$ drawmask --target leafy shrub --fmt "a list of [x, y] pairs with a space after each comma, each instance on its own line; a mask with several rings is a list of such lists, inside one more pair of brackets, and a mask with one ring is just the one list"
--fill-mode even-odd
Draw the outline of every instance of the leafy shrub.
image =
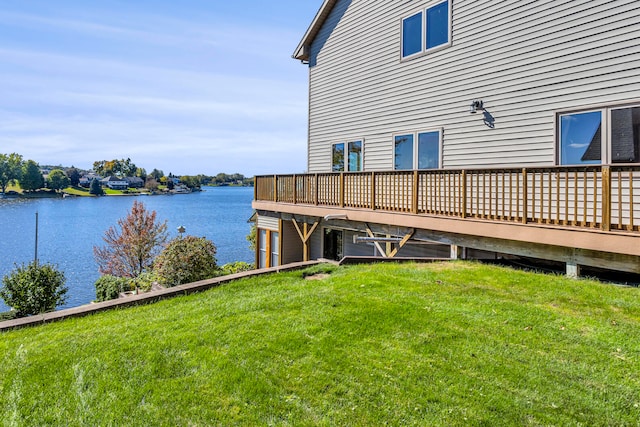
[[131, 290], [131, 286], [130, 279], [118, 277], [110, 275], [103, 275], [95, 282], [96, 296], [96, 301], [100, 302], [118, 298], [120, 293]]
[[0, 296], [6, 304], [14, 309], [19, 317], [42, 313], [55, 310], [55, 308], [65, 302], [68, 289], [65, 285], [65, 274], [50, 264], [39, 264], [36, 260], [26, 265], [18, 266], [8, 275], [3, 278], [4, 287], [0, 287]]
[[15, 319], [17, 317], [17, 313], [15, 310], [11, 310], [11, 311], [4, 312], [0, 312], [0, 322], [2, 321], [6, 321]]
[[204, 237], [187, 236], [173, 239], [160, 254], [156, 259], [153, 270], [159, 278], [159, 282], [168, 286], [174, 286], [197, 281], [217, 276], [219, 273], [216, 257], [216, 247], [212, 242]]
[[236, 262], [229, 263], [222, 266], [222, 275], [226, 275], [238, 273], [253, 270], [255, 269], [255, 265], [251, 263], [242, 262], [241, 260]]
[[251, 226], [251, 228], [249, 234], [245, 237], [248, 242], [249, 242], [249, 246], [250, 250], [255, 251], [257, 247], [257, 227], [255, 223]]
[[131, 284], [132, 288], [136, 288], [144, 292], [150, 291], [154, 283], [159, 283], [159, 279], [156, 273], [152, 272], [144, 272], [137, 277], [131, 280]]

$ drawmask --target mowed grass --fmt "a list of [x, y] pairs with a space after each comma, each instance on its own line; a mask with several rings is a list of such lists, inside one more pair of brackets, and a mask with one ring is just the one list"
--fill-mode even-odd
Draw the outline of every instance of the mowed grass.
[[192, 425], [348, 425], [357, 426], [398, 425], [441, 426], [510, 425], [638, 425], [640, 418], [640, 289], [582, 280], [575, 280], [465, 262], [358, 266], [336, 268], [327, 275], [305, 280], [301, 271], [238, 281], [204, 293], [58, 323], [0, 334], [0, 416], [5, 425]]

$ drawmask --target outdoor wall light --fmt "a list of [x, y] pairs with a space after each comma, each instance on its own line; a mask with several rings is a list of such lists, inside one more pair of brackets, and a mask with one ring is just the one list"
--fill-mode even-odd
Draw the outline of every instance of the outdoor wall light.
[[474, 100], [471, 102], [470, 109], [470, 113], [474, 114], [475, 113], [480, 110], [480, 111], [484, 110], [483, 103], [483, 101], [481, 100]]

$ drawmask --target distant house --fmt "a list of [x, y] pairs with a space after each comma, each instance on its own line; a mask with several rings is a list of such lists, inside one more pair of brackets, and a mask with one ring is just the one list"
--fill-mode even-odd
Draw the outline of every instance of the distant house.
[[83, 187], [88, 188], [90, 187], [91, 181], [88, 177], [84, 176], [79, 179], [79, 186]]
[[94, 173], [87, 173], [81, 177], [79, 181], [79, 185], [83, 187], [88, 188], [90, 187], [91, 183], [94, 179], [101, 181], [101, 177]]
[[110, 176], [105, 178], [101, 181], [102, 185], [115, 190], [126, 190], [129, 185], [126, 179], [115, 176]]
[[138, 177], [125, 177], [127, 178], [123, 178], [127, 181], [129, 187], [132, 188], [140, 188], [144, 187], [145, 182], [142, 178]]
[[640, 42], [640, 1], [590, 1], [388, 0], [325, 0], [292, 56], [309, 68], [309, 114], [307, 148], [307, 174], [256, 176], [254, 208], [257, 212], [258, 248], [256, 256], [259, 268], [305, 260], [361, 255], [382, 257], [449, 256], [456, 258], [525, 257], [564, 262], [569, 275], [577, 275], [583, 266], [640, 273]]

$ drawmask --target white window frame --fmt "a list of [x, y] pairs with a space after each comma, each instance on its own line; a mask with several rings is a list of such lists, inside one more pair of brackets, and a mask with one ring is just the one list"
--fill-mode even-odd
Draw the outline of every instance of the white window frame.
[[[330, 159], [330, 168], [332, 172], [360, 172], [364, 171], [364, 162], [365, 138], [351, 138], [351, 139], [339, 141], [331, 144]], [[349, 152], [349, 144], [350, 144], [356, 142], [361, 142], [361, 168], [358, 170], [349, 170], [349, 160], [348, 156]], [[343, 157], [344, 163], [342, 171], [334, 171], [333, 166], [333, 159], [334, 147], [339, 144], [344, 144], [343, 153]]]
[[640, 101], [613, 105], [601, 106], [589, 106], [579, 109], [556, 111], [555, 132], [555, 161], [557, 166], [579, 166], [586, 165], [582, 163], [572, 164], [562, 164], [561, 151], [562, 147], [561, 142], [562, 133], [561, 122], [561, 116], [595, 112], [600, 112], [601, 116], [601, 156], [600, 163], [591, 165], [613, 165], [636, 164], [640, 163], [640, 159], [636, 162], [632, 163], [612, 162], [612, 134], [611, 111], [616, 110], [630, 108], [640, 108]]
[[[394, 133], [392, 136], [392, 151], [393, 153], [391, 166], [392, 170], [403, 170], [395, 168], [396, 144], [396, 137], [400, 136], [409, 135], [413, 135], [412, 160], [413, 170], [433, 170], [442, 169], [443, 157], [443, 138], [444, 128], [432, 128], [428, 129], [422, 129], [417, 131], [401, 132]], [[437, 131], [439, 136], [438, 141], [438, 165], [436, 168], [424, 169], [418, 169], [419, 161], [418, 155], [419, 141], [419, 135], [425, 133], [431, 133]]]
[[[401, 61], [404, 61], [416, 58], [451, 46], [453, 33], [452, 28], [452, 0], [434, 0], [421, 9], [414, 10], [410, 13], [403, 16], [400, 20], [400, 52], [399, 52]], [[445, 2], [447, 3], [448, 9], [448, 40], [447, 42], [431, 48], [427, 48], [427, 11], [433, 7]], [[421, 45], [421, 51], [405, 56], [403, 55], [404, 47], [404, 22], [419, 13], [421, 13], [422, 22]]]

